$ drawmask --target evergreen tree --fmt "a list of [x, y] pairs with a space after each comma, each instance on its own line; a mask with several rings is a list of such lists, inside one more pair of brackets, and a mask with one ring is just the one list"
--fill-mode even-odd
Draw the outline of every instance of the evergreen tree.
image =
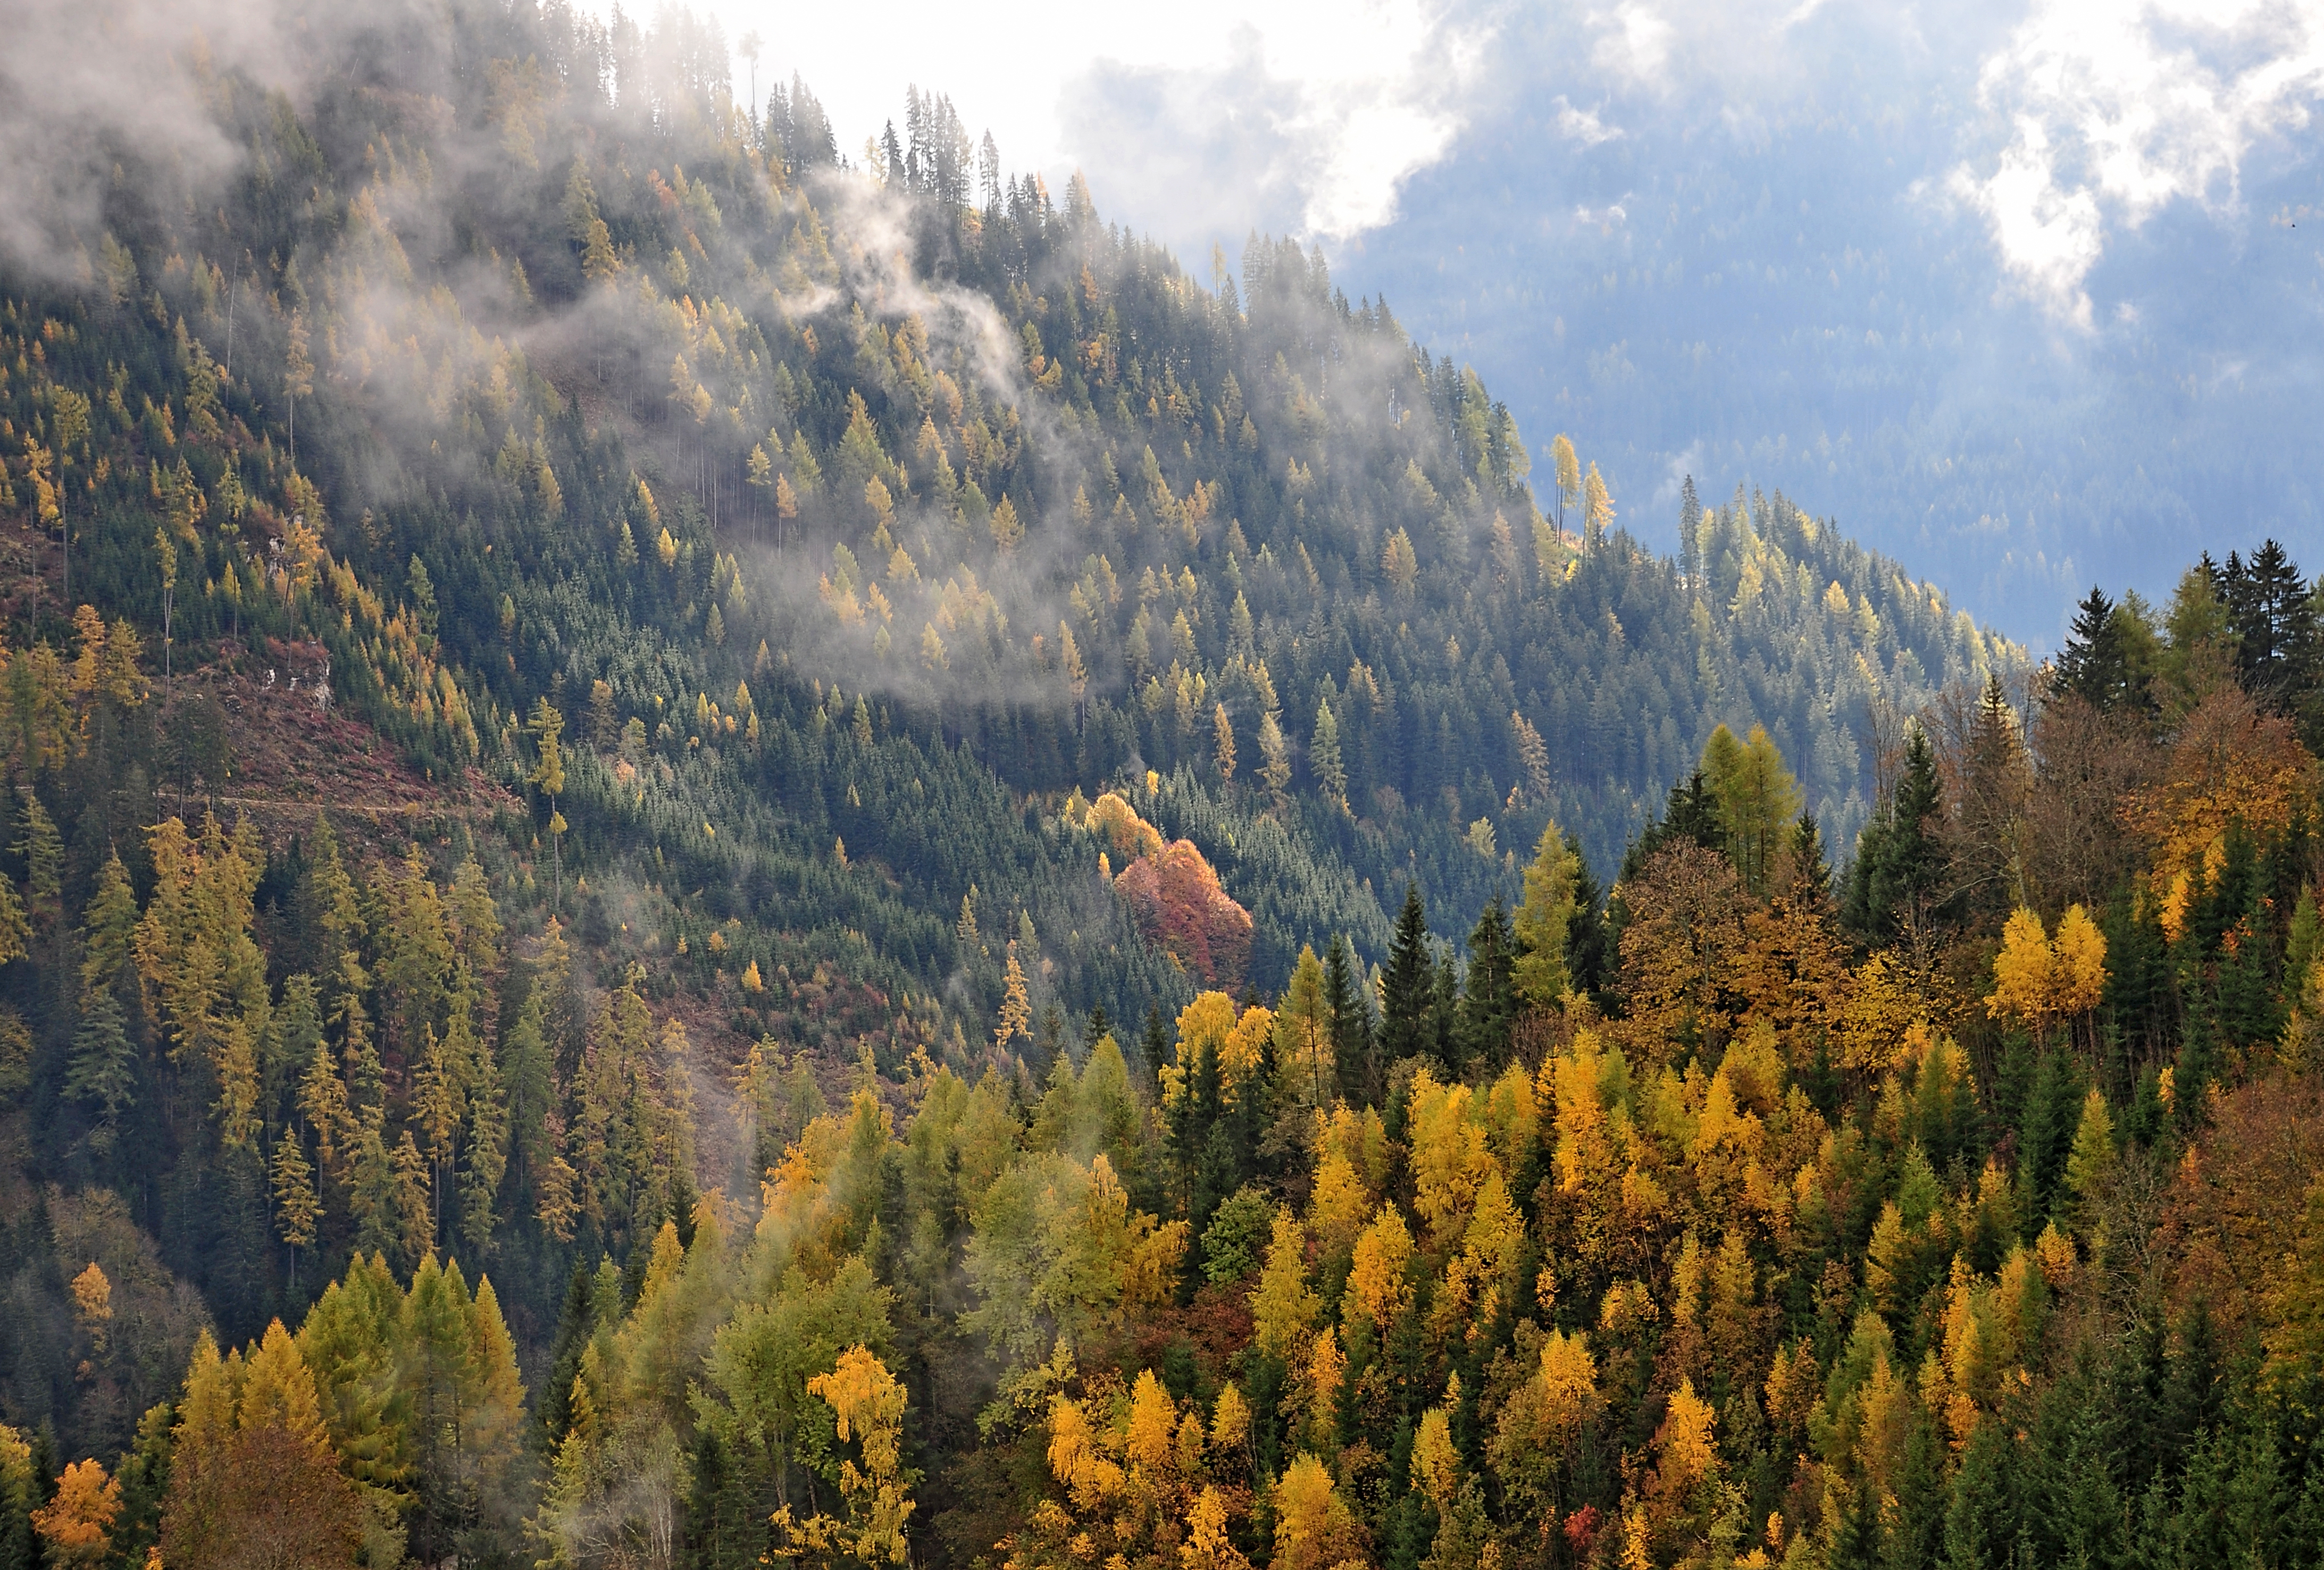
[[[1703, 768], [1698, 767], [1670, 789], [1662, 816], [1650, 822], [1626, 850], [1620, 881], [1630, 882], [1648, 859], [1673, 841], [1689, 841], [1712, 851], [1726, 851], [1729, 842], [1719, 798]], [[1729, 746], [1735, 746], [1731, 735], [1728, 737]]]
[[1610, 976], [1611, 943], [1606, 916], [1606, 895], [1595, 879], [1577, 838], [1569, 831], [1565, 845], [1573, 860], [1574, 875], [1573, 890], [1574, 912], [1567, 936], [1567, 970], [1574, 991], [1593, 996], [1603, 990]]
[[2056, 660], [2056, 680], [2060, 690], [2072, 693], [2102, 712], [2144, 707], [2145, 694], [2143, 675], [2134, 667], [2124, 611], [2094, 584], [2089, 596], [2079, 605], [2067, 639]]
[[1791, 896], [1799, 903], [1820, 910], [1826, 906], [1831, 892], [1831, 871], [1814, 814], [1803, 812], [1794, 826], [1788, 851], [1792, 879]]
[[1380, 1051], [1390, 1063], [1424, 1054], [1435, 1045], [1431, 1026], [1434, 1000], [1434, 966], [1423, 903], [1416, 884], [1408, 884], [1381, 978]]
[[1511, 1027], [1518, 1008], [1512, 934], [1499, 895], [1488, 904], [1469, 939], [1469, 961], [1460, 1015], [1462, 1059], [1496, 1072], [1508, 1056]]
[[113, 987], [100, 986], [85, 996], [68, 1059], [64, 1093], [94, 1107], [97, 1122], [88, 1135], [91, 1152], [102, 1159], [111, 1152], [117, 1137], [122, 1116], [136, 1103], [138, 1085], [138, 1054], [128, 1035], [120, 1003]]
[[1380, 1078], [1373, 1019], [1363, 996], [1359, 964], [1344, 937], [1329, 947], [1324, 959], [1324, 1005], [1328, 1014], [1333, 1057], [1337, 1068], [1340, 1094], [1353, 1106], [1375, 1105], [1379, 1096]]
[[2005, 1570], [2017, 1563], [2020, 1523], [2013, 1478], [2017, 1461], [2012, 1441], [2001, 1421], [1981, 1421], [1971, 1434], [1956, 1473], [1943, 1530], [1946, 1570]]
[[1877, 946], [1904, 935], [1925, 942], [1945, 911], [1950, 891], [1950, 866], [1940, 822], [1941, 798], [1934, 750], [1924, 730], [1915, 724], [1908, 736], [1904, 771], [1887, 804], [1864, 832], [1852, 872], [1844, 920], [1866, 941]]
[[2245, 563], [2233, 552], [2214, 582], [2235, 638], [2238, 675], [2245, 687], [2263, 702], [2283, 712], [2295, 712], [2317, 681], [2319, 643], [2316, 607], [2300, 572], [2279, 543], [2270, 538]]

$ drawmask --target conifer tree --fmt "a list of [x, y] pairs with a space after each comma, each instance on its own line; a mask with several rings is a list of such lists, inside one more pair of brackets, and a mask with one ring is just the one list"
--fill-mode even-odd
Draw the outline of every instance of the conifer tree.
[[298, 1250], [314, 1244], [322, 1211], [314, 1183], [314, 1170], [305, 1154], [300, 1135], [287, 1129], [278, 1140], [271, 1173], [277, 1234], [290, 1253], [288, 1274], [296, 1280]]
[[1489, 1070], [1497, 1070], [1508, 1056], [1511, 1028], [1517, 1013], [1518, 996], [1512, 929], [1498, 894], [1487, 905], [1469, 940], [1469, 963], [1459, 1006], [1460, 1055], [1465, 1062], [1482, 1065]]
[[1570, 438], [1561, 432], [1552, 441], [1554, 495], [1561, 526], [1564, 520], [1565, 509], [1579, 504], [1582, 494], [1582, 482], [1579, 461]]
[[1356, 1106], [1370, 1105], [1377, 1100], [1379, 1086], [1372, 1016], [1365, 1003], [1359, 963], [1343, 936], [1327, 949], [1324, 962], [1324, 1004], [1330, 1021], [1332, 1050], [1341, 1094]]
[[1903, 934], [1924, 941], [1943, 911], [1948, 892], [1948, 859], [1938, 820], [1942, 802], [1934, 750], [1923, 730], [1915, 724], [1908, 737], [1904, 771], [1888, 803], [1866, 830], [1852, 874], [1845, 916], [1849, 925], [1870, 941], [1880, 944]]
[[1582, 488], [1584, 546], [1594, 549], [1601, 546], [1616, 515], [1610, 494], [1593, 461], [1590, 465]]
[[1003, 1000], [996, 1021], [994, 1042], [996, 1048], [1006, 1049], [1012, 1041], [1030, 1038], [1031, 1011], [1025, 974], [1018, 954], [1018, 941], [1012, 938], [1007, 948]]
[[1419, 1055], [1434, 1048], [1433, 1022], [1435, 969], [1424, 908], [1416, 884], [1408, 884], [1381, 978], [1381, 1052], [1391, 1063]]
[[492, 1252], [501, 1185], [507, 1169], [510, 1141], [510, 1111], [501, 1076], [489, 1050], [476, 1051], [467, 1094], [466, 1167], [461, 1177], [461, 1234], [479, 1259]]
[[1536, 1008], [1553, 1007], [1562, 1002], [1573, 984], [1568, 963], [1568, 949], [1577, 908], [1575, 893], [1579, 859], [1553, 823], [1545, 829], [1523, 876], [1523, 895], [1512, 925], [1511, 985], [1526, 1004]]
[[1342, 758], [1338, 726], [1327, 699], [1319, 702], [1310, 744], [1310, 766], [1321, 794], [1328, 801], [1346, 809], [1347, 771]]
[[117, 1138], [122, 1114], [136, 1104], [138, 1086], [137, 1050], [128, 1037], [124, 1013], [114, 987], [102, 985], [85, 996], [72, 1040], [64, 1085], [65, 1095], [95, 1107], [98, 1121], [89, 1136], [91, 1152], [101, 1158], [109, 1154]]
[[1263, 762], [1259, 775], [1268, 789], [1280, 802], [1293, 776], [1289, 753], [1275, 712], [1271, 710], [1262, 714], [1259, 739]]
[[550, 806], [549, 826], [552, 842], [554, 886], [561, 907], [561, 835], [566, 825], [558, 805], [566, 783], [560, 744], [564, 718], [545, 696], [538, 698], [526, 727], [535, 738], [537, 759], [526, 780], [545, 795]]

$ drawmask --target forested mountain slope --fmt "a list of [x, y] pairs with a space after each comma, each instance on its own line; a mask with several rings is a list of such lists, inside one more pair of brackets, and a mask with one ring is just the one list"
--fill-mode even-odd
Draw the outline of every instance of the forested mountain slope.
[[2168, 611], [2094, 600], [2064, 660], [2044, 671], [1783, 497], [1682, 498], [1678, 561], [1637, 549], [1593, 472], [1558, 444], [1546, 477], [1487, 389], [1332, 286], [1320, 258], [1265, 240], [1205, 282], [974, 144], [945, 99], [913, 93], [899, 132], [844, 163], [803, 85], [737, 106], [715, 32], [489, 5], [300, 33], [295, 93], [196, 50], [180, 83], [235, 151], [226, 180], [137, 142], [106, 148], [101, 200], [0, 287], [0, 739], [12, 790], [0, 881], [0, 1563], [230, 1564], [263, 1522], [310, 1563], [1137, 1565], [1796, 1564], [2189, 1563], [2316, 1564], [2318, 1328], [2318, 594], [2279, 550], [2191, 568]]
[[[179, 547], [207, 584], [289, 549], [314, 565], [316, 608], [283, 607], [334, 647], [339, 693], [428, 760], [513, 776], [530, 764], [516, 723], [545, 695], [608, 757], [632, 717], [661, 768], [614, 793], [576, 768], [575, 864], [739, 813], [726, 846], [687, 846], [705, 889], [749, 887], [753, 860], [816, 861], [837, 837], [901, 882], [899, 907], [845, 916], [908, 969], [941, 976], [953, 958], [906, 911], [952, 913], [974, 881], [989, 902], [1025, 903], [1035, 849], [918, 843], [918, 814], [887, 810], [887, 791], [931, 787], [919, 757], [962, 744], [1020, 796], [1185, 767], [1215, 778], [1226, 737], [1249, 785], [1282, 798], [1312, 856], [1350, 866], [1390, 904], [1406, 876], [1469, 917], [1502, 867], [1469, 848], [1480, 822], [1519, 849], [1553, 817], [1605, 866], [1716, 722], [1762, 723], [1801, 768], [1811, 805], [1844, 838], [1862, 821], [1868, 770], [1855, 736], [1870, 697], [1907, 707], [2010, 657], [1925, 588], [1774, 499], [1715, 510], [1679, 575], [1605, 531], [1614, 509], [1569, 473], [1544, 526], [1518, 432], [1474, 378], [1416, 349], [1384, 309], [1337, 298], [1318, 258], [1261, 242], [1214, 291], [1184, 277], [1161, 248], [1103, 226], [1077, 187], [1060, 206], [971, 145], [948, 103], [916, 97], [901, 142], [842, 171], [809, 95], [748, 119], [718, 91], [725, 65], [682, 19], [654, 34], [484, 10], [442, 29], [385, 30], [315, 62], [316, 100], [303, 115], [228, 75], [204, 83], [209, 106], [248, 155], [233, 200], [197, 205], [159, 169], [124, 177], [81, 256], [88, 288], [25, 297], [17, 335], [61, 335], [12, 387], [21, 427], [60, 452], [88, 585], [108, 611], [156, 620], [163, 598], [147, 519], [186, 459]], [[790, 755], [816, 702], [844, 718], [869, 701], [870, 747], [833, 771]], [[1268, 983], [1302, 938], [1379, 925], [1344, 909], [1287, 912]], [[181, 638], [201, 647], [235, 627], [239, 594], [178, 603]], [[90, 399], [90, 431], [50, 442], [50, 388]], [[758, 741], [705, 734], [765, 709]], [[816, 888], [809, 909], [881, 900]], [[331, 565], [370, 598], [344, 603]]]

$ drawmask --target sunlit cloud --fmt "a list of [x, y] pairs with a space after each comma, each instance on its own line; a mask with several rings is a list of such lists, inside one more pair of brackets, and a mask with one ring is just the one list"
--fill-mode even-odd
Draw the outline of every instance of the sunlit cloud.
[[1302, 1], [1272, 6], [1204, 0], [1163, 8], [1037, 3], [1014, 8], [1005, 27], [970, 9], [927, 6], [865, 50], [858, 14], [829, 6], [775, 14], [749, 0], [710, 0], [730, 39], [754, 29], [762, 35], [756, 90], [797, 71], [825, 104], [848, 154], [899, 113], [905, 82], [951, 94], [973, 135], [990, 128], [1008, 166], [1041, 172], [1055, 190], [1078, 168], [1091, 178], [1102, 206], [1142, 225], [1192, 234], [1257, 226], [1287, 228], [1314, 238], [1346, 239], [1393, 221], [1404, 183], [1447, 154], [1466, 123], [1465, 99], [1495, 26], [1443, 0], [1377, 0], [1350, 7]]
[[1984, 218], [2011, 282], [2058, 317], [2087, 328], [2095, 319], [2086, 281], [2102, 256], [2110, 225], [2133, 230], [2172, 203], [2187, 200], [2220, 213], [2239, 206], [2243, 161], [2260, 139], [2306, 127], [2324, 82], [2324, 0], [2045, 0], [1981, 66], [1979, 102], [2012, 124], [2011, 139], [1988, 163], [1963, 162], [1950, 175], [1950, 189]]
[[1643, 0], [1623, 0], [1609, 12], [1594, 18], [1602, 30], [1591, 53], [1592, 63], [1609, 75], [1637, 82], [1651, 82], [1660, 78], [1669, 59], [1675, 29], [1661, 12]]

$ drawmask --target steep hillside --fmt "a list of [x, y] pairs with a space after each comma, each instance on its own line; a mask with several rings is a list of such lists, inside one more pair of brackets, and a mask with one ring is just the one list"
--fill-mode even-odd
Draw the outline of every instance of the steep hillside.
[[386, 22], [310, 17], [270, 55], [189, 50], [151, 90], [225, 155], [93, 135], [88, 204], [15, 221], [0, 284], [0, 761], [12, 788], [0, 875], [0, 1570], [124, 1491], [87, 1563], [221, 1564], [254, 1520], [299, 1522], [311, 1563], [985, 1565], [1227, 1570], [1475, 1565], [2132, 1563], [2136, 1541], [2310, 1570], [2324, 1191], [2317, 1190], [2321, 598], [2279, 548], [2192, 567], [2167, 611], [2093, 597], [2064, 659], [2044, 670], [1789, 498], [1683, 487], [1674, 561], [1642, 550], [1595, 469], [1561, 440], [1547, 475], [1488, 388], [1333, 284], [1321, 255], [1264, 239], [1204, 280], [976, 144], [946, 99], [912, 93], [896, 134], [844, 161], [804, 85], [738, 106], [715, 32], [466, 3]]
[[[1464, 926], [1509, 867], [1475, 846], [1525, 849], [1553, 818], [1605, 867], [1718, 723], [1767, 726], [1840, 843], [1864, 820], [1868, 775], [1858, 736], [1868, 699], [1908, 708], [2012, 658], [1941, 600], [1775, 497], [1716, 509], [1677, 571], [1628, 546], [1576, 466], [1540, 515], [1516, 427], [1474, 377], [1411, 344], [1386, 311], [1337, 296], [1318, 257], [1263, 242], [1204, 289], [1148, 243], [1103, 226], [1077, 186], [1061, 205], [973, 149], [948, 103], [916, 97], [902, 138], [866, 168], [838, 168], [811, 96], [779, 96], [763, 126], [708, 89], [707, 38], [674, 21], [660, 34], [477, 11], [449, 34], [363, 38], [310, 62], [318, 97], [301, 114], [228, 74], [204, 81], [205, 105], [251, 153], [234, 200], [196, 205], [162, 167], [122, 179], [78, 258], [87, 289], [30, 288], [16, 308], [12, 427], [54, 447], [69, 471], [81, 580], [108, 612], [154, 621], [164, 608], [151, 523], [172, 506], [189, 585], [266, 578], [286, 550], [310, 584], [272, 617], [330, 646], [340, 694], [438, 772], [475, 763], [512, 784], [530, 762], [518, 723], [545, 696], [606, 759], [635, 718], [647, 777], [611, 792], [582, 764], [567, 809], [576, 869], [649, 839], [702, 864], [690, 879], [749, 918], [754, 858], [816, 861], [839, 839], [900, 881], [896, 906], [846, 918], [909, 968], [941, 976], [953, 958], [907, 912], [951, 915], [973, 881], [988, 902], [1026, 903], [1038, 849], [920, 842], [921, 814], [860, 805], [865, 790], [929, 789], [924, 758], [960, 746], [1018, 794], [1047, 797], [1182, 766], [1220, 781], [1222, 742], [1310, 851], [1384, 887], [1412, 876]], [[843, 720], [868, 702], [870, 744], [837, 766], [793, 756], [817, 705]], [[206, 591], [175, 604], [181, 642], [227, 632], [243, 596]], [[1283, 932], [1275, 949], [1377, 921], [1320, 909]], [[93, 425], [53, 441], [57, 390], [88, 397]], [[674, 831], [740, 813], [725, 844], [678, 844]]]
[[[1605, 871], [1717, 724], [1766, 726], [1837, 844], [1867, 815], [1866, 706], [1908, 708], [2012, 660], [2011, 650], [1778, 496], [1687, 511], [1685, 560], [1654, 560], [1613, 526], [1614, 499], [1563, 454], [1545, 517], [1516, 427], [1474, 376], [1411, 344], [1385, 309], [1339, 296], [1319, 255], [1262, 241], [1204, 288], [1152, 243], [1103, 225], [1078, 184], [1060, 201], [972, 144], [948, 101], [914, 94], [900, 138], [851, 167], [797, 83], [754, 114], [726, 98], [721, 46], [682, 15], [654, 31], [483, 6], [306, 37], [291, 96], [242, 71], [194, 60], [167, 84], [239, 151], [224, 187], [132, 138], [97, 209], [18, 262], [0, 321], [0, 433], [16, 548], [17, 779], [43, 798], [68, 847], [58, 909], [84, 910], [115, 851], [142, 904], [161, 878], [144, 826], [207, 811], [262, 833], [260, 887], [286, 909], [302, 898], [313, 804], [400, 864], [394, 822], [435, 794], [415, 841], [442, 883], [473, 853], [515, 932], [560, 915], [589, 992], [637, 965], [658, 995], [713, 997], [717, 1050], [731, 1060], [810, 974], [871, 987], [890, 1011], [829, 1042], [896, 1073], [916, 1041], [973, 1059], [1017, 987], [1038, 1064], [1093, 1006], [1126, 1020], [1176, 1009], [1204, 981], [1281, 987], [1303, 944], [1386, 959], [1390, 908], [1416, 882], [1444, 931], [1463, 933], [1554, 823]], [[1194, 876], [1252, 914], [1231, 972], [1155, 941], [1177, 915], [1106, 887], [1082, 804], [1114, 787], [1196, 849]], [[81, 602], [143, 639], [137, 675], [98, 683], [97, 640], [67, 615]], [[421, 1046], [383, 1042], [391, 1152]], [[270, 984], [310, 969], [340, 1010], [327, 952], [269, 955]], [[170, 1160], [198, 1158], [181, 1112]], [[382, 932], [348, 951], [383, 965]]]

